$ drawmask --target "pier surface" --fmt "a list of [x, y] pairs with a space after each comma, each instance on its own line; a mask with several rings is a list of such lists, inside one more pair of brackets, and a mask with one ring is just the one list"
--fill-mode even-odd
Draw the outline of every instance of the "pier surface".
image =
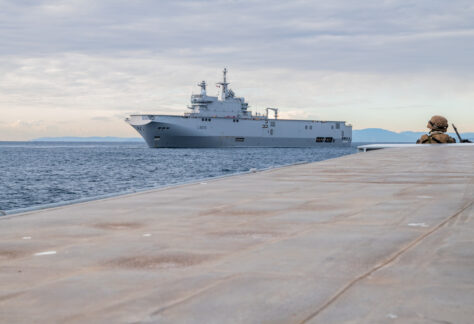
[[306, 323], [472, 323], [474, 316], [474, 148], [421, 147], [417, 149], [396, 148], [356, 154], [326, 161], [288, 167], [89, 202], [9, 216], [0, 217], [0, 323], [123, 323]]

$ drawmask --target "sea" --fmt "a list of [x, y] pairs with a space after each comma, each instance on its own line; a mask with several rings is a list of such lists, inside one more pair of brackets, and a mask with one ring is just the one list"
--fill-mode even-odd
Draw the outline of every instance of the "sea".
[[198, 181], [256, 170], [261, 170], [300, 163], [320, 161], [355, 153], [357, 144], [347, 147], [297, 148], [220, 148], [198, 149], [149, 149], [144, 142], [30, 142], [0, 142], [0, 210], [0, 214], [6, 214], [117, 195], [190, 182]]

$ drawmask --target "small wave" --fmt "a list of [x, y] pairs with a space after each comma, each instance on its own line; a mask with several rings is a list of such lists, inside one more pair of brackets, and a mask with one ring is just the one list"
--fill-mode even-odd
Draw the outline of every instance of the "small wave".
[[0, 187], [0, 209], [6, 211], [22, 208], [27, 208], [48, 203], [57, 203], [125, 192], [131, 192], [201, 179], [219, 177], [241, 172], [248, 172], [253, 169], [260, 170], [291, 164], [318, 161], [357, 152], [355, 147], [315, 149], [283, 148], [195, 149], [149, 149], [141, 143], [112, 144], [108, 145], [64, 143], [53, 145], [32, 145], [28, 142], [15, 144], [0, 142], [0, 167], [2, 171], [2, 182], [7, 184]]

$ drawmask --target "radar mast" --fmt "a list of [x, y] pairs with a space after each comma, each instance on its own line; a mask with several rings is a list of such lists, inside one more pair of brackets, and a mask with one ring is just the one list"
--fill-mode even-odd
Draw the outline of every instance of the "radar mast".
[[202, 96], [206, 96], [206, 82], [203, 80], [202, 82], [197, 85], [201, 87], [201, 94]]
[[220, 97], [219, 99], [223, 101], [224, 100], [227, 98], [227, 94], [228, 92], [227, 87], [229, 83], [228, 83], [226, 79], [227, 70], [228, 69], [224, 68], [223, 73], [223, 82], [220, 82], [216, 84], [219, 85], [221, 89], [219, 96]]

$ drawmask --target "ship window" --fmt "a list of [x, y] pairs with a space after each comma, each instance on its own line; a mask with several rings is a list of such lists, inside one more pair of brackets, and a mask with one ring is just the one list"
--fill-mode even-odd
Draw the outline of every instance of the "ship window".
[[309, 128], [307, 127], [309, 126], [305, 125], [305, 129]]
[[336, 123], [336, 129], [340, 129], [340, 123]]
[[325, 143], [326, 142], [328, 143], [333, 142], [333, 138], [331, 137], [326, 137], [325, 139]]
[[312, 126], [309, 126], [309, 129], [312, 129]]
[[160, 136], [155, 136], [154, 139], [155, 141], [159, 141], [160, 140]]
[[331, 129], [334, 129], [334, 125], [331, 125]]
[[274, 123], [273, 121], [269, 124], [274, 127], [275, 125], [275, 121]]
[[234, 141], [239, 142], [244, 142], [245, 139], [242, 137], [238, 137], [234, 139], [236, 140]]
[[324, 137], [317, 137], [316, 140], [316, 142], [324, 142]]

